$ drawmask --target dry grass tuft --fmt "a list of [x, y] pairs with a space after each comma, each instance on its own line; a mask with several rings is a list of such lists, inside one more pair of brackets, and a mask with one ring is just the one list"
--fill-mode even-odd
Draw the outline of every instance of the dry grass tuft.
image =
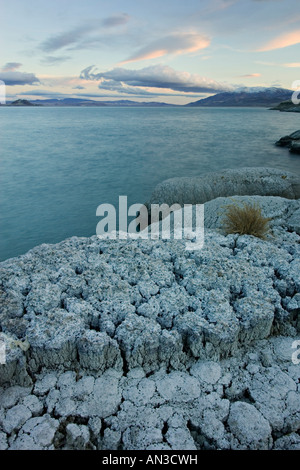
[[256, 204], [245, 203], [241, 206], [234, 204], [227, 206], [223, 223], [223, 228], [227, 234], [237, 233], [241, 235], [248, 234], [263, 239], [265, 239], [270, 231], [269, 223], [272, 218], [265, 218], [262, 214], [261, 208]]

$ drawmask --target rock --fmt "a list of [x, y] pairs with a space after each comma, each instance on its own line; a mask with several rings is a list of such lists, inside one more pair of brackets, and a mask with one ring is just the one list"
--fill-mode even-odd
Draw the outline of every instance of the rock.
[[195, 376], [197, 377], [200, 382], [205, 382], [210, 384], [214, 384], [217, 383], [221, 376], [221, 368], [219, 364], [215, 362], [211, 361], [199, 361], [194, 365], [192, 367], [190, 373]]
[[111, 428], [106, 428], [108, 429], [105, 429], [103, 438], [101, 442], [101, 448], [104, 450], [117, 450], [120, 448], [120, 444], [122, 439], [122, 435], [120, 431], [116, 431], [109, 429]]
[[277, 450], [300, 450], [300, 438], [299, 434], [295, 433], [291, 433], [291, 434], [282, 437], [277, 440], [274, 448]]
[[31, 388], [22, 387], [18, 386], [13, 386], [1, 391], [0, 394], [0, 407], [6, 409], [11, 408], [14, 406], [25, 397], [29, 396], [31, 392]]
[[58, 430], [59, 425], [59, 421], [47, 415], [42, 417], [30, 418], [22, 428], [15, 442], [13, 443], [12, 450], [19, 450], [17, 449], [26, 450], [42, 450], [51, 448], [54, 440], [56, 431]]
[[294, 342], [292, 338], [282, 336], [278, 336], [270, 339], [270, 343], [273, 347], [274, 353], [278, 362], [282, 362], [290, 360], [291, 356], [291, 354], [293, 351], [293, 342]]
[[51, 390], [55, 388], [57, 381], [57, 376], [54, 372], [50, 372], [37, 377], [37, 380], [34, 386], [34, 392], [37, 396], [41, 396], [46, 394]]
[[74, 314], [62, 309], [51, 309], [43, 315], [34, 317], [29, 326], [27, 332], [27, 336], [30, 346], [31, 355], [30, 356], [30, 366], [33, 371], [37, 371], [40, 367], [44, 366], [52, 368], [62, 366], [71, 368], [77, 356], [76, 341], [84, 332], [84, 322]]
[[225, 429], [224, 425], [221, 420], [217, 419], [215, 414], [213, 410], [209, 409], [205, 410], [204, 409], [203, 418], [202, 430], [204, 438], [207, 440], [206, 445], [213, 440], [219, 444], [224, 449], [229, 448], [229, 443], [226, 442], [226, 437]]
[[92, 370], [101, 373], [108, 369], [113, 367], [117, 370], [121, 370], [123, 364], [120, 352], [120, 350], [116, 341], [111, 339], [106, 333], [97, 332], [93, 330], [85, 332], [79, 339], [77, 343], [77, 348], [79, 356], [79, 362], [82, 368], [86, 369], [88, 371]]
[[[264, 240], [249, 235], [223, 234], [221, 226], [222, 205], [229, 202], [223, 197], [205, 203], [208, 228], [205, 229], [205, 242], [202, 249], [186, 250], [186, 240], [101, 240], [96, 237], [68, 239], [56, 245], [43, 245], [18, 258], [0, 263], [2, 297], [9, 307], [0, 316], [1, 337], [6, 345], [6, 363], [0, 365], [0, 449], [81, 449], [113, 450], [277, 449], [297, 448], [300, 427], [299, 366], [292, 361], [300, 330], [299, 312], [300, 300], [300, 236], [294, 228], [299, 226], [299, 201], [285, 198], [260, 196], [234, 196], [236, 202], [256, 200], [261, 205], [265, 216], [273, 216], [271, 236]], [[23, 320], [22, 332], [9, 330], [14, 321]], [[38, 287], [46, 289], [44, 298]]]
[[147, 204], [149, 210], [151, 204], [162, 204], [164, 203], [169, 205], [178, 204], [182, 206], [185, 204], [201, 204], [219, 197], [226, 197], [242, 195], [279, 196], [285, 198], [292, 199], [296, 199], [300, 198], [300, 180], [298, 175], [277, 169], [269, 168], [243, 168], [239, 169], [230, 169], [219, 172], [205, 174], [199, 177], [179, 177], [166, 180], [156, 186]]
[[26, 406], [22, 405], [16, 405], [8, 410], [2, 424], [3, 428], [3, 429], [7, 434], [11, 434], [13, 431], [17, 431], [21, 428], [23, 424], [31, 418], [32, 414], [31, 412]]
[[0, 451], [7, 450], [8, 448], [7, 436], [4, 432], [0, 432]]
[[58, 285], [50, 282], [45, 282], [42, 277], [40, 281], [34, 282], [26, 299], [25, 305], [28, 312], [37, 315], [44, 314], [50, 310], [55, 309], [60, 307], [61, 299], [61, 295], [62, 291]]
[[275, 145], [280, 146], [285, 146], [289, 147], [292, 143], [292, 142], [300, 140], [300, 130], [298, 131], [296, 131], [289, 135], [283, 137], [278, 140], [275, 144]]
[[187, 402], [193, 400], [198, 397], [200, 393], [200, 389], [199, 382], [194, 378], [184, 373], [178, 372], [173, 372], [168, 375], [164, 377], [157, 383], [158, 391], [163, 398], [169, 402], [177, 403], [182, 401]]
[[39, 415], [42, 414], [43, 410], [44, 407], [42, 402], [34, 395], [28, 395], [30, 396], [26, 396], [22, 401], [22, 404], [27, 407], [34, 417]]
[[133, 403], [139, 406], [146, 406], [154, 395], [156, 389], [156, 385], [155, 381], [145, 378], [140, 379], [129, 380], [128, 386], [124, 386], [123, 391], [123, 397], [127, 400], [129, 400]]
[[[291, 392], [296, 392], [296, 388], [294, 380], [276, 364], [270, 367], [262, 373], [261, 371], [250, 379], [251, 380], [248, 385], [248, 390], [251, 397], [259, 410], [268, 421], [274, 431], [278, 431], [282, 429], [289, 432], [295, 430], [290, 428], [293, 422], [286, 419], [286, 410], [287, 408], [286, 401]], [[291, 418], [296, 411], [290, 411]], [[297, 416], [293, 416], [297, 419], [299, 419], [299, 412]]]
[[[36, 308], [30, 308], [30, 298], [35, 306], [37, 295], [27, 297], [28, 310], [25, 317], [30, 319], [25, 334], [29, 347], [25, 352], [19, 348], [11, 349], [11, 354], [17, 354], [14, 365], [23, 361], [24, 372], [28, 363], [31, 372], [39, 374], [40, 368], [76, 371], [79, 367], [90, 373], [101, 375], [106, 369], [113, 367], [120, 371], [141, 366], [146, 373], [154, 372], [162, 366], [183, 370], [192, 357], [215, 361], [234, 353], [238, 347], [269, 336], [276, 320], [276, 329], [298, 328], [295, 313], [298, 307], [296, 294], [300, 286], [296, 234], [284, 231], [291, 228], [290, 219], [296, 225], [299, 202], [275, 197], [242, 196], [234, 198], [238, 203], [252, 199], [260, 203], [266, 216], [273, 216], [272, 229], [278, 231], [265, 242], [247, 235], [238, 237], [206, 230], [205, 249], [187, 252], [184, 239], [172, 242], [142, 240], [120, 243], [120, 251], [116, 254], [114, 242], [99, 240], [95, 237], [79, 244], [73, 238], [54, 247], [48, 261], [41, 260], [37, 247], [29, 256], [36, 258], [39, 270], [33, 277], [35, 286], [39, 275], [56, 283], [53, 267], [62, 273], [60, 283], [68, 284], [73, 275], [69, 267], [76, 264], [71, 255], [75, 249], [77, 257], [89, 257], [89, 267], [80, 276], [86, 283], [85, 301], [79, 302], [75, 290], [74, 297], [67, 297], [59, 308], [51, 308], [57, 303], [53, 297], [49, 305], [49, 310], [35, 314]], [[220, 198], [206, 203], [207, 223], [214, 228], [221, 227], [221, 219], [213, 215], [228, 201]], [[40, 385], [39, 379], [36, 384], [36, 395], [43, 395], [51, 385]], [[101, 279], [97, 277], [100, 256], [103, 267]], [[128, 282], [122, 279], [126, 263], [128, 267]], [[48, 287], [48, 292], [55, 292], [61, 298], [61, 291]], [[99, 256], [99, 243], [107, 251]], [[12, 384], [12, 377], [6, 379]]]
[[197, 450], [195, 443], [187, 427], [185, 426], [186, 427], [176, 428], [169, 428], [165, 436], [166, 439], [172, 450]]
[[79, 425], [72, 423], [73, 424], [68, 424], [66, 428], [67, 444], [66, 442], [67, 449], [72, 450], [86, 450], [88, 446], [90, 439], [90, 433], [88, 427], [84, 425]]
[[276, 140], [275, 145], [282, 147], [290, 147], [290, 146], [293, 141], [292, 137], [288, 135], [281, 137], [277, 142]]
[[289, 148], [291, 153], [300, 154], [300, 130], [288, 135], [281, 138], [276, 142], [275, 141], [275, 145]]
[[245, 402], [239, 402], [237, 401], [231, 405], [228, 422], [230, 429], [235, 438], [236, 444], [233, 445], [238, 449], [246, 450], [250, 448], [254, 450], [270, 450], [272, 443], [271, 428], [268, 422], [254, 406]]
[[30, 386], [32, 382], [32, 380], [26, 368], [26, 359], [25, 354], [29, 347], [29, 343], [26, 339], [23, 343], [17, 337], [0, 332], [0, 339], [1, 345], [5, 352], [5, 358], [3, 362], [1, 360], [0, 369], [0, 385], [10, 384], [19, 385], [23, 387]]
[[290, 133], [290, 137], [294, 140], [300, 140], [300, 130], [296, 131], [291, 134]]
[[[296, 429], [300, 429], [299, 411], [299, 399], [296, 390], [299, 377], [299, 369], [297, 365], [292, 378], [273, 365], [279, 353], [282, 368], [287, 370], [291, 361], [285, 351], [283, 341], [288, 345], [293, 338], [274, 338], [274, 345], [264, 339], [254, 344], [235, 358], [224, 359], [219, 362], [196, 361], [190, 371], [166, 373], [163, 369], [147, 377], [141, 368], [133, 369], [119, 380], [115, 371], [107, 371], [102, 379], [86, 375], [78, 379], [75, 372], [68, 371], [57, 375], [56, 388], [48, 392], [48, 396], [57, 391], [57, 403], [73, 400], [74, 408], [65, 409], [65, 413], [60, 416], [60, 406], [53, 412], [60, 419], [53, 419], [47, 412], [42, 416], [28, 419], [13, 438], [6, 440], [6, 432], [0, 433], [0, 442], [4, 449], [25, 450], [37, 450], [53, 448], [69, 449], [134, 450], [147, 450], [246, 449], [297, 449], [298, 443]], [[272, 368], [261, 366], [260, 355], [269, 351]], [[278, 429], [284, 430], [285, 435], [276, 440]], [[110, 406], [119, 393], [122, 399], [118, 398], [116, 405]], [[0, 412], [0, 430], [5, 419]], [[231, 388], [230, 401], [224, 397]], [[252, 372], [248, 373], [249, 367], [245, 368], [245, 364], [252, 365]], [[275, 430], [273, 443], [271, 436], [271, 429]], [[116, 378], [119, 385], [118, 389], [114, 388]], [[274, 414], [267, 413], [273, 406]], [[76, 422], [85, 421], [85, 425]], [[104, 424], [102, 429], [101, 417]]]
[[9, 450], [28, 451], [28, 450], [32, 451], [39, 450], [44, 450], [43, 448], [38, 445], [30, 435], [26, 434], [22, 434], [13, 441], [10, 445]]
[[290, 146], [290, 152], [296, 154], [300, 154], [300, 142], [297, 142], [293, 141]]

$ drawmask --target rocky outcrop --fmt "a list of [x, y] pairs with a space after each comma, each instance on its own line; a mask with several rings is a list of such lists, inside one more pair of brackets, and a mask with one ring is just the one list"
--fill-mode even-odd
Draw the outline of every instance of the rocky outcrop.
[[278, 140], [275, 144], [275, 145], [289, 148], [289, 149], [291, 153], [300, 154], [300, 130], [288, 135], [283, 137]]
[[290, 98], [289, 100], [281, 102], [281, 103], [270, 109], [273, 110], [277, 110], [283, 112], [300, 112], [300, 105], [298, 104], [294, 104], [292, 100]]
[[296, 154], [300, 154], [300, 141], [298, 142], [292, 142], [291, 146], [290, 147], [290, 152]]
[[72, 238], [55, 245], [42, 245], [19, 257], [0, 263], [1, 280], [0, 341], [5, 344], [6, 360], [0, 367], [0, 449], [161, 449], [300, 449], [299, 365], [297, 361], [297, 346], [300, 342], [300, 256], [300, 237], [293, 229], [293, 223], [299, 228], [299, 201], [266, 197], [263, 208], [266, 216], [273, 214], [272, 234], [265, 242], [250, 236], [223, 235], [219, 218], [213, 219], [216, 207], [222, 208], [223, 200], [207, 203], [210, 228], [205, 231], [205, 245], [201, 250], [187, 251], [184, 240], [106, 240], [96, 238]]
[[185, 204], [201, 204], [219, 197], [227, 197], [237, 195], [247, 195], [278, 196], [290, 199], [296, 199], [300, 198], [300, 179], [298, 175], [286, 171], [273, 168], [260, 168], [252, 168], [230, 169], [214, 173], [208, 173], [198, 177], [179, 177], [166, 180], [156, 186], [147, 205], [165, 203], [169, 205], [177, 203], [182, 206]]

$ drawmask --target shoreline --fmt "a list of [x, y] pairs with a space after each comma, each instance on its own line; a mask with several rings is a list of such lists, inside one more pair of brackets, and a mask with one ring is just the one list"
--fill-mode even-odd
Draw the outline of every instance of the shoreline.
[[[6, 334], [6, 365], [0, 365], [0, 377], [3, 390], [0, 394], [0, 449], [185, 450], [216, 449], [300, 449], [297, 384], [300, 366], [293, 363], [292, 354], [297, 361], [297, 349], [291, 348], [300, 339], [299, 300], [299, 217], [293, 218], [300, 209], [300, 200], [261, 196], [266, 213], [273, 214], [273, 237], [264, 241], [251, 236], [225, 235], [221, 233], [216, 209], [224, 204], [224, 197], [207, 202], [208, 221], [204, 249], [187, 253], [183, 241], [145, 240], [120, 241], [73, 237], [54, 245], [42, 245], [21, 256], [0, 263], [3, 306], [0, 337]], [[236, 201], [257, 197], [235, 197]]]

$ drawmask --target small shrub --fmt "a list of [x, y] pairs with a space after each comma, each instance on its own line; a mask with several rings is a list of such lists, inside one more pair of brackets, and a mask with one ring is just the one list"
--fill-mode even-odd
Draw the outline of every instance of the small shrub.
[[241, 235], [248, 234], [263, 239], [265, 239], [268, 234], [270, 230], [269, 221], [270, 223], [271, 218], [267, 218], [263, 217], [260, 207], [256, 204], [252, 205], [248, 203], [244, 203], [242, 207], [235, 204], [229, 205], [226, 209], [225, 218], [223, 222], [223, 228], [227, 234], [231, 233], [237, 233]]

